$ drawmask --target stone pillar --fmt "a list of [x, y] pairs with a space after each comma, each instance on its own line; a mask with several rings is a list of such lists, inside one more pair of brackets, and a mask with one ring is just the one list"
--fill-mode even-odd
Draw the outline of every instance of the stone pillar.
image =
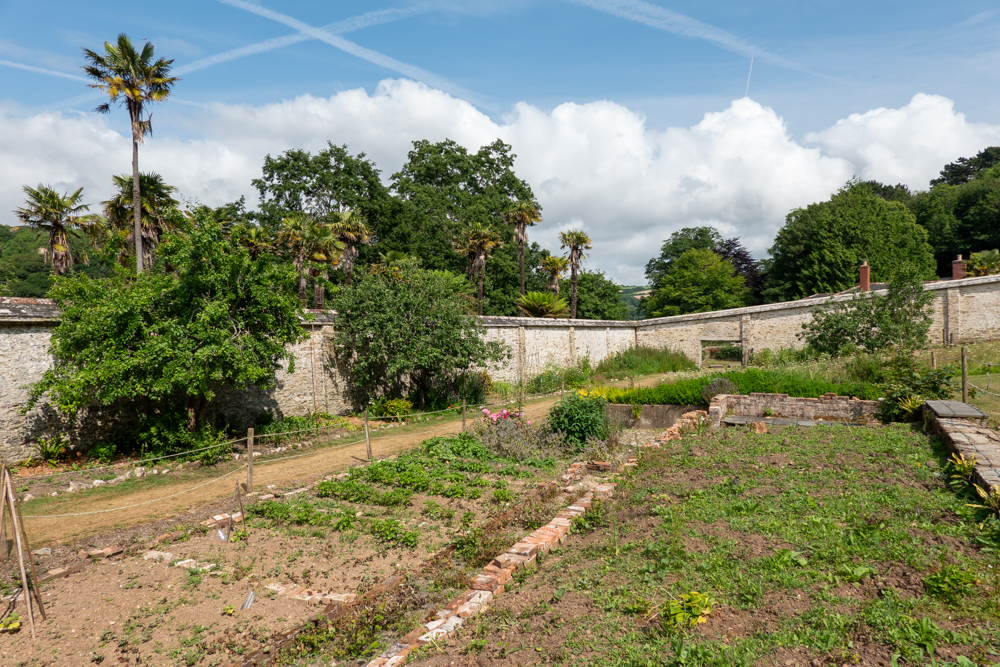
[[742, 365], [747, 366], [749, 359], [749, 355], [751, 347], [751, 316], [747, 314], [741, 317], [740, 326], [740, 336], [742, 352]]
[[960, 313], [961, 291], [957, 288], [946, 290], [944, 305], [944, 314], [945, 342], [948, 344], [956, 344], [961, 342], [961, 322]]
[[518, 377], [519, 381], [523, 384], [527, 379], [525, 375], [526, 371], [525, 367], [526, 349], [526, 345], [525, 330], [523, 326], [518, 326], [518, 353], [517, 351]]

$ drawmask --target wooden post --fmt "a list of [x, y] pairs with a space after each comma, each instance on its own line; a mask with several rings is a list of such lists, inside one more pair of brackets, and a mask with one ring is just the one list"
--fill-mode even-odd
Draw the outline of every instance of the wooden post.
[[3, 491], [6, 497], [14, 535], [22, 586], [21, 594], [23, 595], [33, 640], [35, 639], [35, 628], [32, 598], [24, 562], [24, 549], [21, 538], [21, 531], [17, 519], [17, 515], [14, 505], [16, 501], [13, 491], [13, 484], [5, 464], [0, 475], [2, 477]]
[[937, 368], [936, 363], [935, 352], [932, 350], [930, 353], [930, 362], [932, 370]]
[[968, 403], [968, 393], [967, 370], [966, 348], [962, 345], [961, 352], [961, 362], [962, 384], [962, 403]]
[[465, 398], [463, 398], [462, 405], [462, 430], [464, 431], [466, 428], [466, 412], [467, 402]]
[[254, 429], [249, 427], [247, 435], [247, 454], [248, 458], [247, 469], [247, 478], [246, 489], [247, 493], [253, 493], [253, 469], [254, 447]]
[[366, 443], [367, 459], [370, 460], [373, 458], [370, 436], [369, 432], [368, 411], [367, 406], [364, 411], [364, 423]]

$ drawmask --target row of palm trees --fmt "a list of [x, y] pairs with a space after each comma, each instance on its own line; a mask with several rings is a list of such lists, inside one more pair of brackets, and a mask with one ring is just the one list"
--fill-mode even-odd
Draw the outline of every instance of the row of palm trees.
[[[558, 300], [560, 277], [568, 267], [571, 271], [571, 303], [568, 315], [575, 318], [577, 311], [577, 286], [579, 270], [586, 256], [584, 251], [591, 249], [591, 239], [583, 230], [569, 230], [560, 233], [561, 248], [570, 250], [567, 257], [547, 256], [542, 260], [542, 268], [549, 275], [552, 292]], [[467, 274], [478, 284], [478, 314], [482, 315], [484, 281], [486, 260], [496, 250], [503, 245], [498, 232], [480, 223], [471, 223], [454, 243], [456, 250], [467, 257], [468, 265]], [[537, 202], [522, 200], [515, 203], [502, 214], [503, 219], [515, 228], [514, 240], [518, 243], [520, 276], [520, 311], [526, 314], [536, 316], [536, 311], [525, 307], [527, 295], [525, 290], [524, 251], [527, 240], [527, 228], [542, 220]], [[547, 312], [538, 316], [563, 317], [562, 311], [557, 316]]]

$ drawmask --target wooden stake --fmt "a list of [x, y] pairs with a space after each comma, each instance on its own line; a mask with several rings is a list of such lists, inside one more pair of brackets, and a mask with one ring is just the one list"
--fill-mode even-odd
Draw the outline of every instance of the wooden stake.
[[21, 539], [21, 532], [18, 525], [16, 513], [13, 506], [16, 501], [13, 492], [13, 488], [6, 464], [3, 465], [2, 476], [3, 493], [7, 496], [12, 526], [14, 530], [15, 544], [18, 557], [18, 562], [22, 585], [21, 595], [23, 594], [33, 641], [36, 637], [33, 608], [29, 585], [24, 563], [24, 551]]
[[[0, 494], [0, 561], [5, 561], [10, 557], [11, 549], [7, 539], [6, 516], [7, 494], [4, 492]], [[0, 474], [0, 484], [2, 484], [3, 478]], [[0, 492], [4, 488], [0, 486]]]
[[968, 392], [967, 369], [966, 348], [962, 345], [961, 351], [962, 397], [962, 403], [968, 403]]
[[[239, 503], [241, 520], [240, 522], [242, 531], [247, 544], [249, 543], [249, 533], [247, 527], [246, 517], [244, 507], [242, 500], [242, 493], [241, 495], [237, 486], [237, 495]], [[230, 524], [231, 526], [233, 522], [231, 520]]]
[[930, 353], [930, 360], [932, 370], [937, 368], [936, 363], [935, 352], [932, 350]]
[[466, 428], [466, 400], [467, 399], [463, 398], [462, 405], [462, 430], [464, 431]]
[[373, 457], [372, 451], [369, 431], [368, 414], [368, 408], [366, 407], [364, 411], [364, 425], [366, 442], [367, 458], [370, 461]]
[[[31, 549], [24, 526], [23, 518], [21, 512], [19, 501], [16, 505], [18, 520], [22, 533], [26, 552], [31, 571], [32, 591], [39, 608], [43, 621], [48, 619], [47, 618], [41, 598], [38, 586], [39, 580], [33, 558]], [[11, 476], [11, 489], [13, 492], [13, 482]]]
[[247, 480], [246, 487], [247, 493], [253, 493], [253, 470], [254, 448], [254, 429], [249, 427], [247, 437], [247, 454], [248, 458], [247, 471]]

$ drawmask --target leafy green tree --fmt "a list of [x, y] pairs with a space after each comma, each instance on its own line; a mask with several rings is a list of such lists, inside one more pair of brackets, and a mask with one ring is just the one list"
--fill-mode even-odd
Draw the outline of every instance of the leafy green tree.
[[779, 231], [770, 250], [771, 258], [764, 295], [770, 301], [797, 299], [819, 293], [835, 293], [859, 284], [858, 268], [866, 259], [871, 267], [871, 279], [876, 282], [889, 280], [900, 266], [909, 265], [928, 278], [933, 276], [934, 263], [932, 249], [927, 241], [927, 234], [904, 204], [885, 200], [878, 196], [865, 184], [851, 182], [831, 197], [830, 201], [813, 204], [788, 214], [785, 226]]
[[432, 379], [453, 375], [475, 367], [482, 367], [507, 357], [510, 353], [499, 343], [484, 340], [485, 330], [475, 315], [465, 281], [453, 274], [416, 268], [410, 263], [402, 263], [396, 273], [357, 276], [351, 287], [342, 287], [331, 296], [330, 305], [338, 314], [334, 345], [339, 362], [344, 365], [351, 378], [357, 400], [363, 405], [374, 396], [391, 393], [401, 394], [407, 388], [416, 394], [418, 405], [423, 405], [428, 384]]
[[[607, 278], [602, 271], [581, 271], [577, 279], [577, 319], [612, 320], [630, 320], [627, 304], [623, 297], [620, 286]], [[571, 289], [570, 280], [563, 280], [564, 286]]]
[[283, 219], [304, 213], [319, 221], [334, 222], [337, 214], [348, 210], [357, 212], [375, 234], [382, 235], [386, 230], [381, 226], [394, 207], [392, 198], [380, 178], [380, 170], [363, 152], [352, 156], [346, 145], [336, 146], [328, 142], [327, 147], [315, 155], [300, 149], [288, 150], [278, 157], [265, 156], [261, 177], [252, 181], [260, 196], [259, 212], [254, 215], [264, 228], [276, 233]]
[[[372, 252], [402, 251], [420, 259], [422, 266], [428, 269], [442, 269], [461, 274], [465, 268], [465, 261], [450, 250], [452, 242], [470, 223], [479, 223], [499, 232], [503, 245], [514, 247], [514, 229], [504, 221], [503, 214], [519, 201], [535, 201], [529, 185], [515, 175], [513, 168], [515, 157], [510, 146], [498, 140], [473, 153], [451, 140], [441, 142], [415, 141], [404, 166], [392, 178], [392, 190], [398, 198], [398, 208], [389, 224], [375, 232], [380, 240], [370, 248]], [[518, 290], [515, 270], [513, 283], [501, 289]], [[508, 307], [514, 312], [513, 295]]]
[[711, 250], [691, 248], [673, 262], [669, 271], [653, 289], [647, 303], [646, 310], [650, 317], [661, 317], [734, 308], [746, 305], [749, 293], [744, 280], [730, 263]]
[[994, 147], [985, 148], [972, 158], [961, 157], [956, 161], [945, 166], [940, 173], [940, 177], [931, 181], [932, 186], [941, 184], [960, 185], [970, 182], [976, 175], [983, 171], [991, 168], [1000, 163], [1000, 147]]
[[163, 262], [132, 279], [119, 267], [112, 277], [96, 280], [80, 275], [58, 278], [50, 294], [63, 309], [63, 315], [52, 335], [51, 352], [56, 362], [31, 389], [29, 409], [47, 396], [54, 407], [73, 418], [85, 408], [124, 404], [137, 414], [152, 411], [168, 420], [157, 427], [198, 431], [206, 405], [221, 389], [270, 388], [281, 363], [293, 359], [286, 346], [302, 340], [305, 335], [299, 321], [302, 311], [293, 291], [295, 275], [291, 268], [272, 261], [253, 261], [247, 249], [227, 239], [221, 225], [213, 219], [209, 208], [192, 212], [196, 222], [187, 235], [167, 234], [159, 247]]
[[571, 318], [577, 318], [578, 292], [578, 276], [582, 262], [586, 257], [583, 250], [591, 250], [591, 238], [582, 230], [575, 229], [560, 232], [561, 247], [569, 250], [567, 257], [570, 266], [571, 276]]
[[650, 285], [655, 285], [669, 272], [671, 264], [678, 259], [686, 252], [693, 249], [714, 250], [723, 242], [723, 238], [714, 227], [701, 226], [684, 228], [671, 234], [670, 238], [663, 242], [660, 255], [650, 260], [645, 267], [645, 274]]
[[850, 301], [836, 303], [814, 312], [812, 321], [802, 325], [804, 331], [800, 336], [815, 351], [836, 356], [851, 348], [858, 348], [870, 354], [881, 354], [920, 349], [926, 346], [931, 321], [933, 294], [924, 290], [921, 272], [910, 267], [904, 267], [897, 271], [884, 293], [857, 293]]
[[994, 248], [1000, 246], [1000, 165], [976, 171], [968, 180], [956, 185], [946, 182], [936, 184], [927, 192], [916, 195], [911, 205], [917, 220], [927, 231], [928, 239], [934, 250], [938, 275], [947, 277], [951, 275], [951, 263], [960, 254], [967, 258], [973, 253]]
[[61, 194], [46, 185], [39, 185], [36, 189], [25, 185], [23, 189], [27, 196], [26, 205], [15, 210], [15, 214], [24, 223], [48, 233], [48, 249], [51, 253], [51, 260], [53, 272], [58, 275], [66, 272], [74, 264], [67, 235], [76, 233], [81, 224], [82, 213], [90, 207], [82, 202], [82, 187], [73, 193]]
[[143, 273], [143, 259], [141, 213], [140, 176], [138, 158], [138, 147], [145, 135], [152, 133], [151, 116], [148, 108], [152, 103], [163, 101], [170, 95], [173, 85], [180, 79], [169, 76], [173, 60], [158, 59], [154, 61], [154, 46], [146, 41], [141, 52], [136, 51], [127, 35], [121, 32], [115, 44], [105, 42], [103, 55], [88, 49], [83, 50], [88, 65], [83, 68], [86, 74], [97, 82], [89, 86], [108, 94], [109, 101], [97, 107], [96, 111], [100, 113], [110, 113], [111, 104], [124, 105], [129, 113], [132, 136], [133, 222], [137, 273]]

